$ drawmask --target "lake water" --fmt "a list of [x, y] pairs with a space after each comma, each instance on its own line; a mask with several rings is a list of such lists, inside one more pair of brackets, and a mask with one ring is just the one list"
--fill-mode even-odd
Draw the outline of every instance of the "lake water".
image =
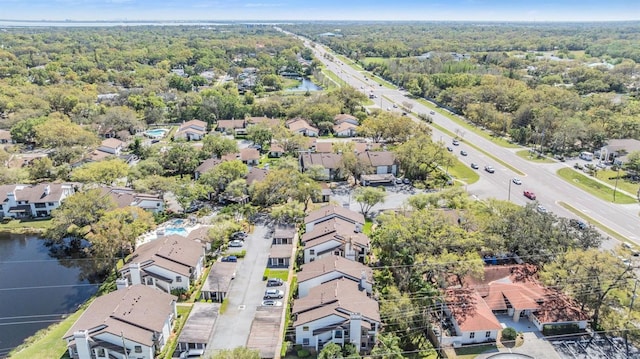
[[88, 279], [92, 267], [87, 259], [67, 259], [59, 260], [52, 257], [44, 241], [33, 235], [14, 235], [0, 233], [0, 358], [5, 358], [9, 351], [20, 344], [28, 337], [71, 313], [97, 291], [98, 284], [91, 284]]
[[301, 83], [298, 87], [287, 89], [289, 91], [321, 91], [322, 89], [323, 88], [313, 83], [310, 79], [306, 78], [302, 78], [302, 82]]

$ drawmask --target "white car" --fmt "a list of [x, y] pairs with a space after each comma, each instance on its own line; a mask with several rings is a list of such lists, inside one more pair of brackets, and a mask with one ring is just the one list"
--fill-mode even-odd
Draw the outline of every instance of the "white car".
[[234, 241], [230, 241], [228, 246], [231, 247], [242, 247], [244, 244], [244, 242], [240, 240], [232, 240]]
[[547, 213], [547, 209], [543, 206], [542, 205], [538, 205], [536, 208], [536, 210], [540, 213]]
[[284, 297], [284, 293], [282, 290], [274, 289], [269, 289], [267, 290], [266, 290], [264, 295], [264, 299], [279, 299]]
[[276, 306], [278, 307], [283, 305], [282, 301], [280, 301], [268, 299], [269, 300], [266, 300], [262, 301], [262, 306]]
[[522, 183], [522, 181], [518, 178], [514, 178], [513, 177], [512, 182], [517, 185], [521, 185]]

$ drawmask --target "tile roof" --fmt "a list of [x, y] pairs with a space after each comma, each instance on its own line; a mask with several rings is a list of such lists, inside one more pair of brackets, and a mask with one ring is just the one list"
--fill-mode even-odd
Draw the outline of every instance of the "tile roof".
[[280, 119], [276, 118], [260, 117], [250, 117], [247, 121], [252, 124], [258, 124], [263, 123], [270, 127], [277, 127], [282, 123]]
[[294, 326], [305, 324], [327, 316], [333, 314], [340, 316], [348, 320], [351, 314], [359, 313], [365, 318], [374, 322], [380, 322], [379, 306], [377, 301], [367, 296], [366, 291], [360, 290], [358, 283], [344, 278], [341, 278], [327, 282], [315, 287], [311, 288], [308, 295], [302, 298], [295, 300], [292, 310], [292, 314], [297, 314]]
[[191, 273], [190, 269], [197, 266], [201, 257], [204, 255], [204, 244], [184, 237], [179, 235], [169, 235], [140, 245], [134, 252], [129, 262], [121, 268], [120, 272], [128, 270], [131, 263], [136, 263], [154, 265], [158, 266], [179, 274], [189, 277]]
[[315, 132], [319, 132], [317, 128], [309, 124], [308, 120], [297, 118], [299, 119], [294, 119], [286, 122], [288, 127], [291, 131], [296, 132], [304, 129], [305, 130], [311, 130]]
[[468, 289], [453, 289], [447, 291], [446, 296], [447, 306], [462, 331], [481, 331], [500, 330], [502, 327], [490, 308], [483, 299], [476, 291]]
[[26, 201], [29, 203], [57, 202], [61, 200], [64, 193], [65, 186], [72, 189], [73, 185], [69, 183], [41, 183], [34, 185], [19, 184], [13, 185], [4, 185], [0, 186], [0, 203], [6, 201], [8, 193], [13, 192], [17, 201]]
[[332, 255], [330, 256], [322, 257], [312, 262], [302, 265], [301, 271], [297, 273], [298, 283], [300, 283], [335, 271], [343, 274], [351, 278], [352, 280], [359, 281], [364, 271], [368, 282], [373, 283], [373, 270], [369, 267], [361, 263], [338, 256]]
[[337, 124], [342, 123], [349, 120], [358, 122], [358, 120], [355, 116], [348, 114], [339, 114], [335, 116], [334, 117], [334, 122]]
[[9, 141], [12, 139], [10, 131], [0, 129], [0, 140], [5, 140]]
[[301, 242], [305, 243], [311, 240], [328, 235], [347, 235], [355, 232], [356, 228], [355, 224], [339, 217], [334, 217], [326, 221], [316, 224], [311, 231], [307, 232], [302, 235]]
[[380, 143], [376, 143], [358, 142], [354, 142], [354, 150], [359, 153], [364, 152], [368, 150], [374, 150], [374, 151], [379, 149], [382, 147]]
[[292, 257], [293, 245], [291, 244], [275, 244], [270, 247], [269, 252], [269, 258], [290, 258]]
[[355, 130], [359, 127], [358, 126], [348, 122], [343, 122], [333, 126], [333, 132], [336, 133], [337, 133], [349, 130]]
[[237, 263], [231, 262], [214, 262], [202, 288], [201, 291], [214, 292], [219, 292], [224, 293], [228, 292], [237, 269]]
[[135, 285], [103, 295], [95, 299], [62, 338], [68, 338], [75, 332], [81, 330], [89, 330], [91, 335], [91, 331], [103, 326], [98, 332], [107, 332], [117, 336], [126, 333], [126, 338], [151, 347], [153, 343], [154, 332], [162, 332], [165, 322], [174, 310], [173, 303], [176, 297], [151, 287], [140, 285]]
[[271, 143], [269, 150], [271, 152], [277, 153], [281, 153], [285, 152], [283, 146], [277, 143]]
[[318, 222], [324, 218], [330, 219], [329, 218], [337, 216], [351, 222], [356, 223], [364, 224], [365, 222], [364, 216], [360, 213], [347, 209], [341, 206], [333, 205], [328, 205], [320, 208], [309, 213], [305, 218], [304, 223]]
[[294, 238], [296, 234], [297, 231], [295, 227], [288, 227], [278, 226], [277, 228], [276, 226], [274, 233], [273, 238]]
[[207, 123], [203, 121], [197, 120], [190, 120], [180, 125], [180, 130], [182, 130], [186, 128], [194, 126], [196, 127], [200, 127], [206, 130], [207, 126]]

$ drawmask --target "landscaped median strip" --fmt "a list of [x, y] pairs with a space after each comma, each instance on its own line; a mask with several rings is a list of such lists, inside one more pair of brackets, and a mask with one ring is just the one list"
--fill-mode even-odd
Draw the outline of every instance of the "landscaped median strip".
[[568, 167], [557, 170], [557, 174], [566, 181], [605, 201], [620, 204], [629, 204], [636, 203], [637, 199], [629, 196], [617, 190], [615, 197], [615, 201], [613, 201], [613, 197], [614, 189], [573, 169]]
[[622, 242], [630, 243], [635, 245], [635, 243], [631, 241], [626, 237], [599, 222], [572, 206], [564, 202], [560, 201], [557, 203], [569, 211], [582, 218], [592, 225], [598, 228], [612, 237]]

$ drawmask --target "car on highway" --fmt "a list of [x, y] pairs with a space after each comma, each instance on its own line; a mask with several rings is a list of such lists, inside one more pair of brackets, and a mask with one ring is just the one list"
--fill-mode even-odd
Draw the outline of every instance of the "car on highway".
[[459, 140], [455, 139], [454, 140], [453, 138], [452, 143], [454, 146], [458, 146], [460, 144]]
[[262, 302], [262, 306], [282, 306], [282, 301], [278, 301], [270, 299], [266, 300], [263, 300]]
[[394, 103], [393, 106], [393, 108], [397, 108], [398, 107], [397, 104]]
[[453, 148], [449, 146], [446, 147], [447, 151], [452, 152], [453, 152]]
[[275, 289], [269, 289], [265, 291], [264, 298], [267, 299], [278, 299], [283, 298], [284, 294], [285, 293], [281, 290]]
[[547, 213], [547, 209], [543, 206], [542, 205], [538, 205], [536, 208], [536, 210], [540, 213]]
[[241, 240], [233, 240], [231, 241], [230, 241], [228, 246], [237, 248], [238, 247], [242, 247], [244, 244], [245, 243]]
[[462, 150], [460, 151], [460, 155], [465, 156], [469, 155], [468, 154], [466, 151]]
[[522, 183], [522, 181], [518, 178], [514, 178], [512, 179], [512, 183], [513, 183], [517, 185], [521, 185]]
[[479, 169], [479, 165], [475, 163], [471, 163], [470, 166], [472, 169]]
[[484, 167], [484, 170], [489, 173], [494, 173], [495, 171], [495, 169], [491, 166], [488, 165]]
[[267, 286], [270, 287], [277, 287], [282, 285], [283, 284], [283, 280], [279, 278], [269, 278], [267, 281]]
[[[580, 220], [574, 219], [570, 219], [569, 222], [570, 226], [583, 230], [583, 229], [587, 228], [587, 224], [584, 222]], [[628, 243], [623, 243], [626, 244]]]
[[535, 193], [531, 191], [525, 190], [523, 193], [524, 196], [532, 200], [535, 200], [536, 198], [536, 197]]
[[435, 111], [430, 111], [430, 115], [435, 115]]
[[222, 257], [221, 261], [224, 262], [237, 262], [237, 256], [235, 256], [231, 255], [231, 256]]

